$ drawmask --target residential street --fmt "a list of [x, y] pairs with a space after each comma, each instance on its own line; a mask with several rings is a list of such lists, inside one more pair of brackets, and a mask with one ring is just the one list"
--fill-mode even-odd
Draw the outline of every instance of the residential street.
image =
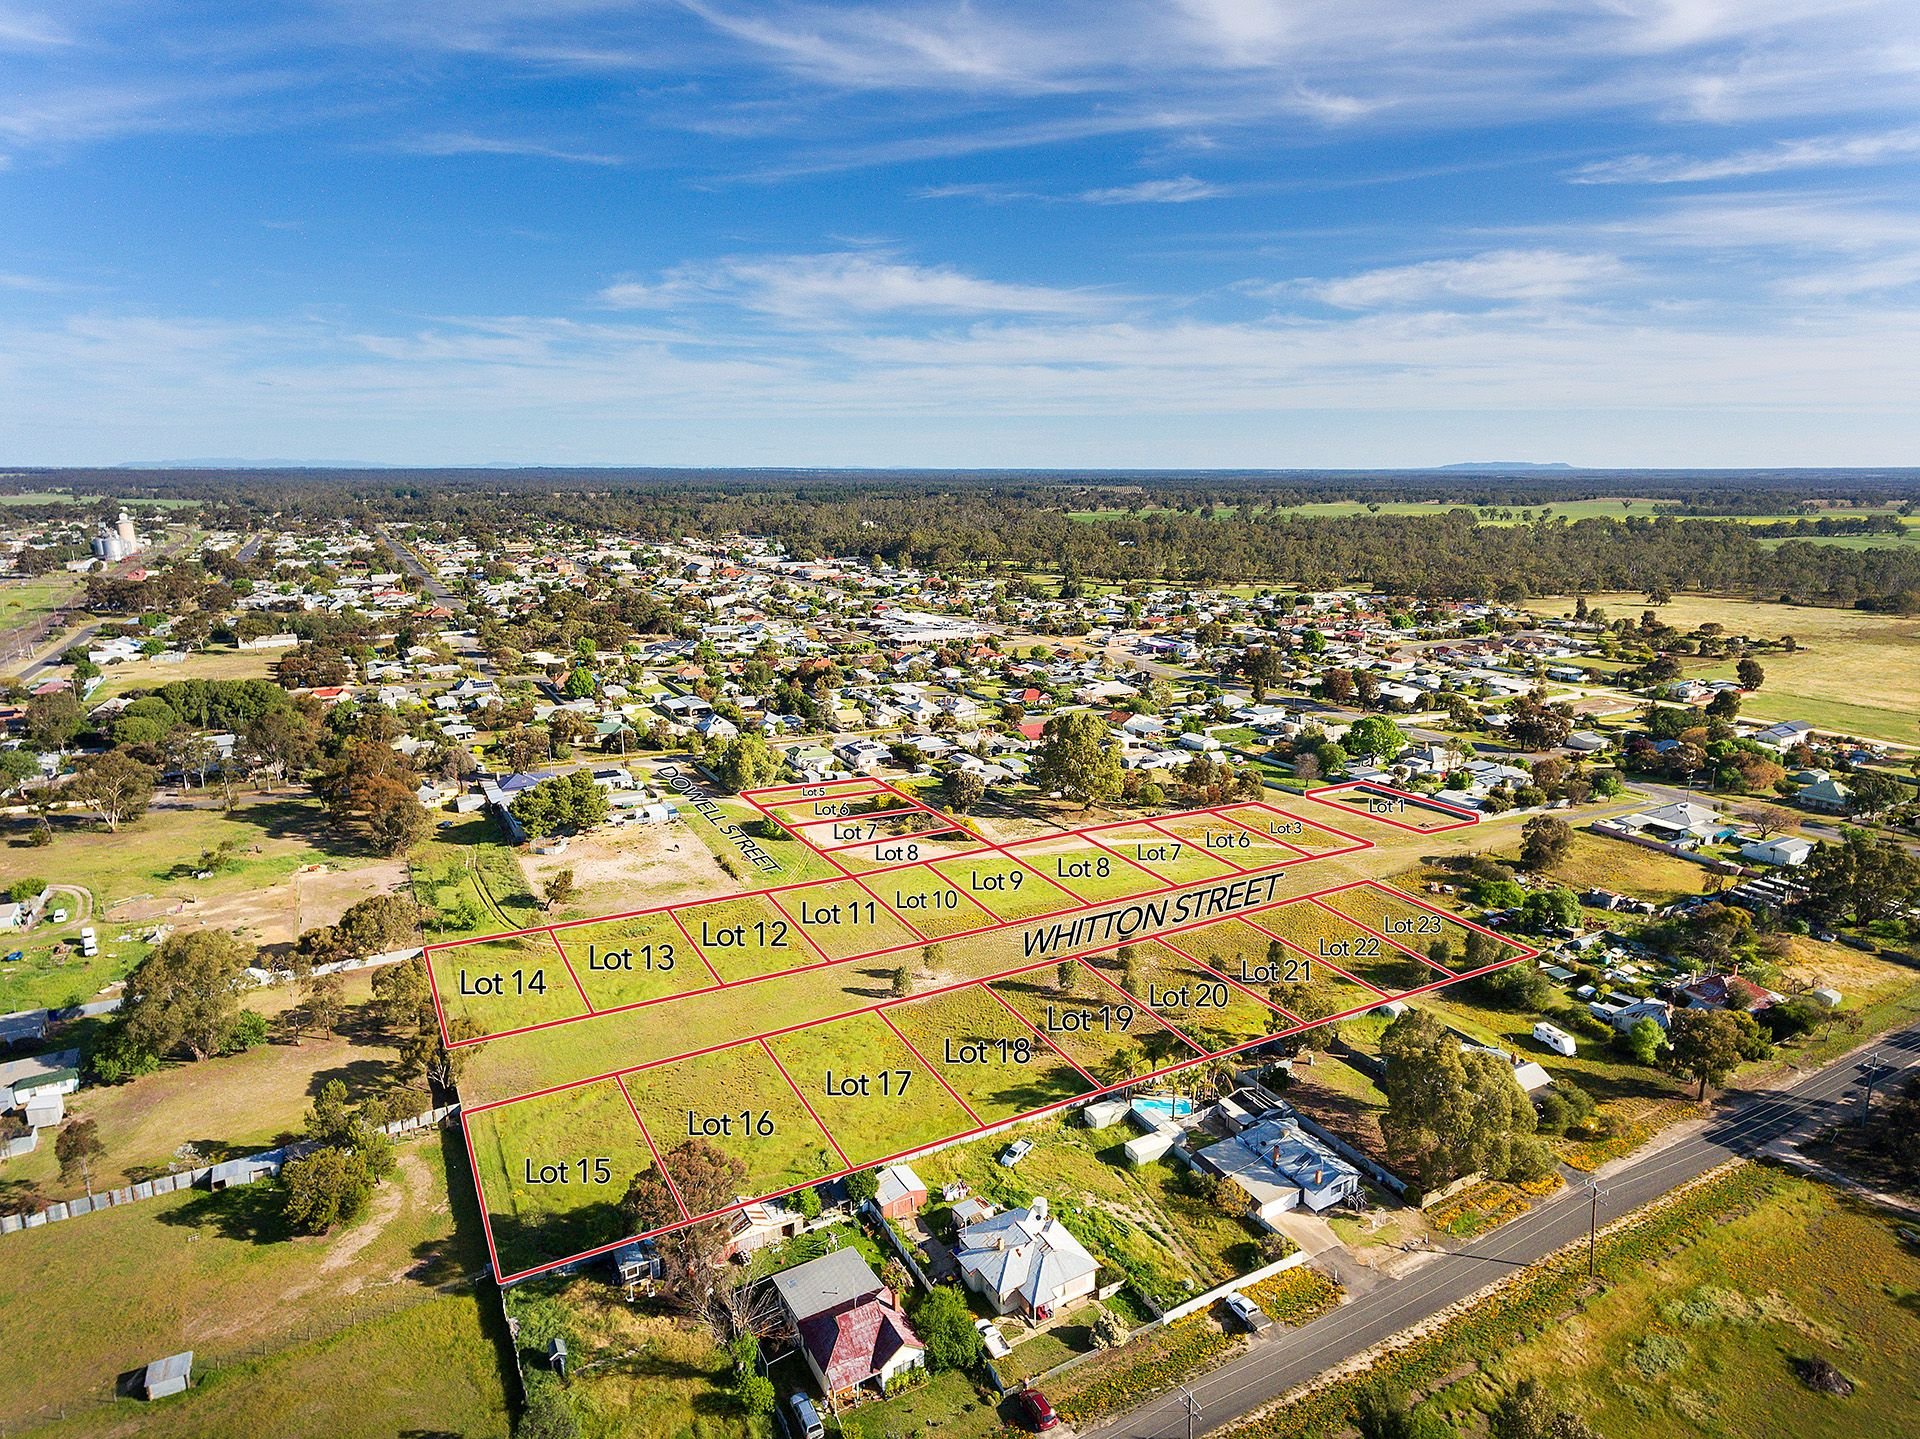
[[[1195, 1434], [1224, 1427], [1351, 1357], [1497, 1281], [1503, 1271], [1530, 1263], [1585, 1235], [1591, 1202], [1584, 1186], [1564, 1193], [1460, 1251], [1438, 1258], [1398, 1281], [1383, 1284], [1312, 1323], [1258, 1342], [1245, 1354], [1190, 1386], [1201, 1411]], [[1920, 1025], [1887, 1035], [1784, 1088], [1723, 1097], [1713, 1118], [1683, 1138], [1599, 1171], [1601, 1225], [1660, 1197], [1734, 1155], [1754, 1155], [1792, 1132], [1858, 1115], [1864, 1055], [1881, 1055], [1876, 1096], [1896, 1082], [1895, 1073], [1920, 1063]], [[1187, 1433], [1186, 1399], [1176, 1391], [1088, 1432], [1092, 1439], [1174, 1439]]]

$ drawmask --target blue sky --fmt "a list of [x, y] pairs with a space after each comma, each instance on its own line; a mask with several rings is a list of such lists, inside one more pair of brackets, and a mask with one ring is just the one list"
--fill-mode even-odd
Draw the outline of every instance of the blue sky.
[[1490, 458], [1619, 465], [1913, 464], [1920, 452], [1920, 5], [1873, 0], [1447, 0], [1208, 0], [862, 5], [770, 0], [349, 0], [240, 6], [145, 0], [0, 0], [0, 463], [93, 463], [202, 457], [339, 461], [991, 466], [1405, 466]]

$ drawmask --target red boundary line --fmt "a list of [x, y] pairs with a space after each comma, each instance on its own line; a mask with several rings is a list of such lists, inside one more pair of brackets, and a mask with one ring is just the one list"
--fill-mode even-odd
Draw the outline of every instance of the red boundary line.
[[778, 1070], [794, 1095], [844, 1163], [851, 1167], [852, 1163], [831, 1130], [819, 1116], [797, 1085], [766, 1039], [762, 1038], [757, 1042]]
[[[1374, 781], [1356, 780], [1323, 787], [1320, 791], [1304, 791], [1302, 796], [1312, 802], [1362, 818], [1394, 827], [1408, 832], [1431, 835], [1449, 832], [1481, 823], [1481, 814], [1430, 797], [1400, 790]], [[1458, 817], [1458, 822], [1430, 828], [1405, 823], [1385, 816], [1351, 808], [1319, 796], [1360, 790], [1400, 799], [1418, 808], [1436, 809]]]
[[1013, 1007], [1008, 1000], [992, 987], [994, 981], [977, 981], [979, 986], [1003, 1008], [1016, 1022], [1025, 1026], [1049, 1048], [1100, 1092], [1102, 1087], [1099, 1081], [1036, 1023]]
[[660, 1171], [684, 1218], [692, 1218], [660, 1151], [641, 1117], [626, 1085], [624, 1076], [615, 1075], [615, 1082], [619, 1087], [637, 1126], [646, 1142], [656, 1166]]
[[894, 1023], [884, 1010], [874, 1011], [882, 1021], [959, 1106], [978, 1124], [983, 1123], [981, 1117], [963, 1097], [949, 1084], [940, 1071]]
[[[1336, 965], [1324, 955], [1314, 954], [1288, 938], [1269, 929], [1255, 920], [1249, 918], [1248, 923], [1262, 933], [1308, 960], [1311, 965], [1317, 965], [1329, 970], [1340, 977], [1386, 999], [1398, 998], [1397, 994], [1385, 990]], [[1313, 898], [1309, 901], [1339, 918], [1345, 918]]]
[[587, 1011], [589, 1017], [597, 1013], [592, 1002], [578, 978], [564, 949], [556, 935], [548, 928], [547, 933]]
[[1210, 1053], [1205, 1046], [1198, 1044], [1182, 1030], [1161, 1014], [1146, 1000], [1129, 992], [1094, 965], [1085, 957], [1080, 957], [1075, 962], [1088, 971], [1099, 981], [1127, 1000], [1130, 1006], [1138, 1006], [1197, 1054], [1204, 1056]]
[[[1295, 1029], [1272, 1034], [1191, 1058], [1108, 1085], [1102, 1085], [991, 989], [989, 981], [972, 981], [952, 988], [982, 987], [1020, 1023], [1026, 1025], [1095, 1087], [1091, 1092], [1061, 1100], [971, 1131], [873, 1160], [866, 1168], [891, 1163], [975, 1137], [990, 1130], [1010, 1127], [1014, 1124], [1033, 1119], [1177, 1072], [1282, 1040], [1307, 1029], [1349, 1018], [1378, 1007], [1372, 1004], [1302, 1024]], [[630, 1244], [678, 1229], [684, 1225], [674, 1223], [500, 1277], [502, 1285], [514, 1283], [537, 1274], [574, 1265]], [[700, 1222], [743, 1210], [751, 1205], [770, 1202], [802, 1190], [824, 1184], [852, 1172], [851, 1168], [840, 1173], [820, 1176], [766, 1195], [733, 1203], [684, 1222]], [[1410, 995], [1430, 992], [1493, 971], [1532, 956], [1524, 955], [1406, 992]], [[495, 1272], [499, 1274], [498, 1255], [486, 1209], [485, 1196], [476, 1171], [476, 1187], [480, 1190], [482, 1217]], [[467, 1124], [467, 1113], [463, 1109], [462, 1122], [471, 1155], [473, 1151], [471, 1131]]]

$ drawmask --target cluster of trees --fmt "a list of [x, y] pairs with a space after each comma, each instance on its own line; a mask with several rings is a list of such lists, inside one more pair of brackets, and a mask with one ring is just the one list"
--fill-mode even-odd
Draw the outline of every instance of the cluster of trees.
[[[209, 515], [243, 527], [269, 514], [363, 521], [370, 503], [384, 514], [488, 540], [542, 523], [578, 533], [624, 532], [662, 541], [687, 533], [753, 533], [779, 538], [797, 555], [876, 554], [895, 564], [951, 573], [997, 569], [1064, 571], [1089, 579], [1189, 582], [1283, 580], [1316, 589], [1368, 582], [1398, 593], [1508, 599], [1578, 590], [1681, 589], [1707, 575], [1726, 589], [1881, 605], [1909, 595], [1920, 609], [1920, 557], [1898, 547], [1846, 549], [1793, 538], [1770, 549], [1744, 524], [1674, 517], [1566, 519], [1549, 513], [1556, 492], [1542, 492], [1530, 523], [1490, 525], [1483, 518], [1513, 517], [1514, 485], [1504, 478], [1397, 479], [1384, 487], [1366, 477], [1155, 476], [1151, 498], [1134, 477], [1104, 485], [1021, 476], [885, 475], [804, 479], [774, 474], [596, 472], [590, 485], [561, 470], [510, 475], [443, 472], [397, 490], [387, 475], [317, 475], [295, 488], [275, 473], [156, 477], [154, 485], [208, 502]], [[1443, 514], [1305, 517], [1286, 511], [1302, 497], [1396, 499], [1417, 495], [1459, 503]], [[1775, 506], [1794, 499], [1756, 481], [1738, 490], [1733, 504]], [[1123, 510], [1098, 524], [1076, 523], [1069, 514], [1109, 501]], [[1494, 517], [1473, 507], [1502, 505]]]
[[588, 830], [604, 822], [609, 812], [608, 792], [595, 782], [590, 771], [576, 770], [568, 774], [545, 779], [516, 796], [508, 807], [530, 837], [539, 838]]
[[1537, 1133], [1537, 1118], [1530, 1099], [1515, 1081], [1508, 1061], [1488, 1051], [1463, 1049], [1458, 1039], [1425, 1010], [1411, 1009], [1393, 1021], [1382, 1037], [1380, 1053], [1386, 1068], [1380, 1084], [1389, 1104], [1381, 1126], [1392, 1163], [1428, 1191], [1477, 1172], [1493, 1179], [1528, 1180], [1550, 1172], [1555, 1160]]
[[286, 1219], [297, 1232], [318, 1235], [360, 1217], [378, 1184], [390, 1174], [395, 1162], [391, 1142], [380, 1126], [386, 1121], [386, 1109], [372, 1101], [350, 1106], [344, 1082], [327, 1080], [306, 1119], [305, 1136], [312, 1149], [284, 1164], [278, 1179]]

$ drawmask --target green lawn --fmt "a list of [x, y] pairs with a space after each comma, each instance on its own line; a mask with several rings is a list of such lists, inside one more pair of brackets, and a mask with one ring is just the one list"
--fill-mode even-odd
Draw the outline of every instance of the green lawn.
[[[288, 1238], [273, 1185], [264, 1183], [214, 1194], [201, 1190], [171, 1195], [0, 1238], [6, 1283], [0, 1285], [0, 1332], [34, 1336], [34, 1362], [0, 1367], [0, 1422], [11, 1426], [51, 1405], [103, 1395], [120, 1374], [160, 1356], [192, 1348], [200, 1378], [282, 1346], [302, 1352], [331, 1334], [442, 1300], [438, 1286], [476, 1272], [484, 1262], [464, 1152], [456, 1131], [400, 1144], [396, 1172], [380, 1189], [366, 1218], [322, 1238]], [[360, 1392], [363, 1367], [393, 1377], [407, 1355], [408, 1327], [396, 1325], [387, 1347], [319, 1349], [298, 1385], [322, 1404], [325, 1390]], [[183, 1433], [262, 1433], [249, 1423], [208, 1418], [204, 1411]], [[427, 1332], [478, 1337], [477, 1325], [424, 1321]], [[227, 1390], [234, 1403], [249, 1403], [247, 1385]], [[471, 1352], [463, 1364], [485, 1368]], [[423, 1370], [423, 1386], [441, 1382]]]

